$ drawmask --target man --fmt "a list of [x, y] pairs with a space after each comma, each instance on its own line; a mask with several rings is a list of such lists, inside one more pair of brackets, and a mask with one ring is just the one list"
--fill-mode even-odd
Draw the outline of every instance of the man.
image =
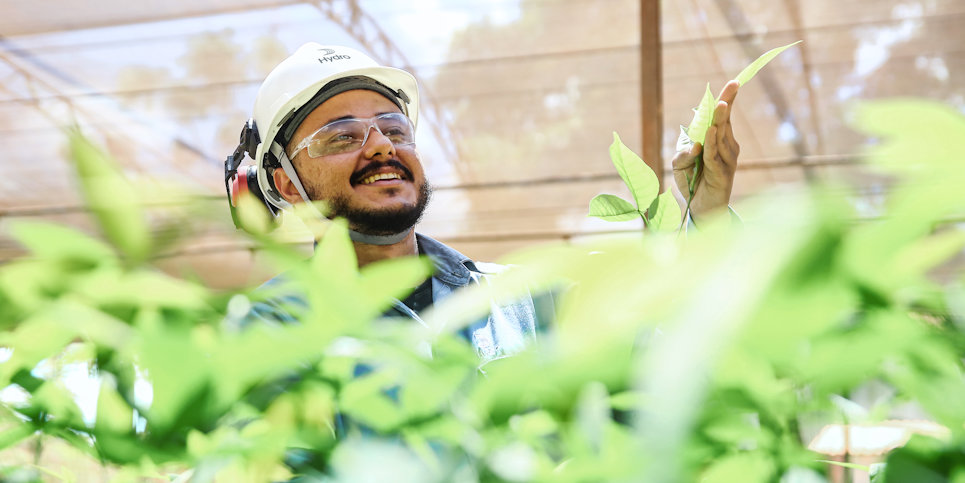
[[[419, 101], [416, 79], [405, 71], [381, 66], [356, 49], [307, 43], [273, 69], [261, 86], [255, 103], [254, 116], [243, 129], [241, 144], [226, 164], [226, 172], [233, 173], [245, 151], [254, 155], [258, 190], [271, 209], [285, 209], [300, 202], [325, 201], [330, 211], [325, 216], [347, 218], [359, 266], [394, 257], [422, 254], [432, 259], [436, 272], [405, 300], [395, 303], [395, 313], [418, 320], [418, 312], [458, 289], [480, 281], [498, 268], [477, 262], [440, 243], [412, 230], [427, 205], [431, 190], [414, 143]], [[723, 91], [713, 124], [706, 136], [703, 177], [691, 205], [691, 216], [695, 221], [728, 204], [739, 152], [729, 120], [730, 108], [737, 92], [737, 82], [731, 81]], [[512, 304], [493, 307], [493, 314], [466, 329], [465, 334], [484, 361], [519, 351], [534, 334], [540, 319], [550, 317], [552, 303], [545, 298], [528, 298]], [[687, 192], [687, 178], [702, 147], [696, 144], [691, 150], [678, 153], [674, 159], [674, 178], [681, 190]], [[296, 296], [255, 308], [255, 314], [268, 319], [291, 320], [282, 305], [303, 303]]]

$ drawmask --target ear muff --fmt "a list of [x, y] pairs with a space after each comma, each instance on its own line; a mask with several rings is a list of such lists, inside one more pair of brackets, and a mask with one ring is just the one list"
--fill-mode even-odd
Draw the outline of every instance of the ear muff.
[[229, 206], [231, 211], [233, 221], [236, 228], [242, 229], [237, 213], [237, 208], [242, 197], [248, 194], [252, 195], [260, 201], [259, 205], [274, 216], [277, 215], [277, 209], [268, 203], [266, 201], [263, 194], [259, 188], [257, 176], [257, 167], [252, 165], [241, 166], [237, 170], [237, 175], [232, 177], [228, 189]]
[[230, 188], [230, 203], [233, 207], [237, 208], [240, 198], [246, 194], [252, 194], [263, 203], [265, 203], [264, 198], [258, 186], [256, 166], [242, 166], [238, 168], [237, 176], [233, 178]]
[[225, 186], [233, 223], [236, 228], [242, 228], [236, 209], [240, 199], [246, 192], [255, 196], [263, 207], [273, 216], [277, 214], [277, 209], [267, 202], [258, 184], [257, 173], [257, 166], [250, 165], [240, 166], [245, 157], [245, 153], [254, 153], [258, 143], [258, 133], [253, 121], [249, 120], [241, 131], [239, 143], [235, 150], [225, 161]]

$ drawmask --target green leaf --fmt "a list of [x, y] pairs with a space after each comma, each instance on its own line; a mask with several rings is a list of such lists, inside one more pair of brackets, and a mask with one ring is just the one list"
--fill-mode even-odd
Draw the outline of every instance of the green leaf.
[[611, 159], [619, 174], [630, 190], [638, 209], [649, 206], [654, 198], [658, 195], [659, 181], [651, 168], [638, 156], [631, 150], [623, 144], [616, 132], [613, 132], [614, 140], [609, 149]]
[[723, 483], [739, 481], [754, 482], [771, 481], [775, 473], [775, 461], [763, 454], [756, 452], [752, 453], [738, 453], [724, 457], [713, 462], [703, 474], [699, 481], [707, 483]]
[[457, 367], [440, 368], [433, 371], [411, 370], [407, 373], [407, 377], [401, 387], [399, 398], [399, 408], [408, 418], [419, 417], [425, 417], [434, 413], [445, 412], [451, 399], [466, 376], [466, 372]]
[[100, 241], [71, 228], [46, 222], [18, 221], [11, 222], [9, 230], [11, 236], [30, 250], [35, 257], [46, 259], [76, 259], [94, 262], [113, 258], [114, 254], [109, 247]]
[[265, 205], [252, 194], [246, 191], [240, 198], [238, 202], [237, 211], [239, 222], [245, 231], [258, 235], [262, 235], [270, 232], [273, 227], [273, 220]]
[[20, 442], [34, 433], [35, 429], [31, 426], [25, 423], [20, 423], [12, 428], [8, 427], [2, 432], [0, 432], [0, 451]]
[[906, 482], [925, 483], [937, 483], [958, 482], [962, 480], [962, 468], [965, 468], [965, 453], [962, 452], [960, 438], [957, 442], [943, 442], [926, 436], [916, 435], [905, 446], [890, 453], [887, 458], [882, 481], [886, 483], [902, 483]]
[[749, 81], [765, 66], [778, 55], [789, 48], [803, 41], [799, 40], [790, 44], [780, 47], [772, 49], [758, 57], [757, 59], [741, 71], [736, 78], [740, 85], [744, 85]]
[[[856, 128], [880, 139], [870, 147], [868, 164], [906, 182], [890, 190], [888, 222], [863, 225], [856, 229], [846, 241], [846, 250], [843, 261], [861, 281], [878, 290], [888, 291], [908, 282], [899, 270], [925, 268], [929, 262], [924, 259], [914, 262], [895, 256], [922, 242], [915, 241], [933, 232], [935, 225], [948, 216], [957, 216], [965, 207], [965, 190], [960, 189], [965, 181], [965, 170], [960, 169], [958, 160], [965, 147], [965, 117], [950, 107], [938, 103], [904, 100], [891, 100], [860, 104], [853, 115]], [[896, 268], [893, 272], [882, 272], [882, 261], [884, 266]], [[938, 254], [933, 253], [928, 257], [937, 260]]]
[[[219, 377], [211, 379], [219, 404], [229, 404], [256, 383], [273, 379], [296, 369], [307, 360], [317, 357], [320, 347], [326, 346], [332, 338], [332, 333], [323, 333], [323, 329], [329, 328], [326, 324], [291, 324], [278, 327], [263, 325], [255, 326], [239, 334], [225, 336], [215, 341], [216, 346], [207, 358], [206, 369]], [[286, 350], [276, 350], [282, 346]], [[334, 324], [336, 330], [341, 326]]]
[[675, 231], [679, 228], [681, 217], [681, 210], [671, 190], [669, 189], [657, 197], [648, 209], [649, 221], [649, 227], [655, 230], [668, 232]]
[[440, 466], [439, 457], [430, 444], [427, 438], [423, 435], [421, 431], [407, 430], [403, 430], [401, 435], [407, 445], [427, 467], [431, 468], [432, 472], [437, 473], [441, 470]]
[[536, 410], [531, 412], [512, 416], [509, 421], [511, 430], [520, 435], [523, 439], [532, 440], [552, 434], [559, 430], [559, 424], [550, 413], [544, 410]]
[[755, 413], [738, 412], [731, 410], [712, 410], [708, 421], [702, 425], [701, 432], [706, 434], [706, 437], [716, 444], [724, 444], [730, 446], [745, 446], [750, 443], [757, 447], [757, 442], [761, 437], [761, 428], [756, 424], [757, 418]]
[[146, 270], [124, 271], [116, 267], [106, 267], [92, 273], [78, 282], [75, 291], [91, 302], [105, 306], [116, 304], [120, 305], [143, 306], [148, 305], [168, 308], [201, 309], [205, 307], [207, 291], [204, 287], [160, 273]]
[[[692, 142], [703, 144], [707, 130], [712, 124], [716, 105], [719, 99], [715, 98], [708, 82], [703, 97], [695, 110], [695, 116], [687, 128], [681, 128], [680, 140], [678, 140], [678, 151], [682, 143], [687, 144], [682, 140], [686, 137]], [[785, 50], [801, 42], [799, 41], [766, 52], [740, 72], [736, 78], [741, 85], [751, 80], [756, 74], [760, 70], [775, 57]]]
[[22, 369], [30, 370], [41, 361], [59, 352], [72, 340], [77, 336], [76, 327], [66, 321], [73, 321], [77, 315], [66, 309], [67, 304], [62, 302], [52, 305], [32, 315], [11, 331], [0, 332], [0, 345], [13, 349], [13, 355], [0, 366], [0, 385], [5, 385], [16, 373]]
[[903, 249], [896, 253], [892, 260], [893, 273], [896, 280], [909, 280], [915, 277], [923, 276], [930, 270], [949, 260], [965, 247], [965, 232], [959, 231], [949, 231], [920, 239], [908, 245]]
[[151, 234], [142, 209], [140, 200], [133, 185], [127, 181], [106, 154], [100, 150], [78, 132], [74, 131], [70, 133], [70, 148], [80, 180], [81, 190], [88, 205], [95, 215], [103, 233], [118, 249], [132, 260], [137, 261], [144, 260], [148, 255], [151, 248]]
[[348, 382], [343, 388], [340, 394], [339, 405], [344, 413], [364, 424], [381, 431], [386, 431], [398, 425], [404, 421], [404, 415], [396, 403], [385, 392], [397, 384], [397, 375], [391, 370], [376, 370], [371, 373]]
[[388, 306], [392, 298], [402, 299], [433, 273], [434, 265], [428, 257], [404, 257], [384, 260], [364, 266], [361, 270], [360, 288], [362, 293], [377, 312], [372, 312], [373, 317], [379, 313]]
[[179, 415], [191, 411], [197, 419], [203, 418], [202, 411], [208, 410], [202, 404], [192, 404], [191, 397], [198, 395], [208, 380], [212, 371], [211, 362], [205, 350], [215, 343], [201, 344], [203, 328], [198, 328], [194, 332], [180, 328], [162, 326], [160, 316], [142, 311], [138, 324], [140, 338], [132, 344], [132, 351], [152, 387], [153, 397], [150, 408], [144, 414], [159, 434], [177, 430], [179, 424], [191, 424], [183, 419], [179, 421]]
[[585, 440], [590, 446], [594, 452], [600, 452], [604, 439], [604, 431], [609, 420], [611, 408], [609, 402], [609, 395], [605, 386], [600, 382], [594, 381], [585, 385], [580, 392], [575, 412], [576, 424]]
[[604, 220], [613, 222], [634, 220], [641, 217], [640, 212], [629, 202], [615, 195], [607, 194], [600, 194], [592, 199], [590, 203], [590, 210], [588, 216], [598, 217]]
[[710, 88], [709, 82], [706, 86], [704, 95], [695, 111], [694, 117], [686, 130], [686, 134], [692, 142], [703, 144], [707, 130], [711, 126], [716, 105], [716, 100]]
[[610, 396], [610, 406], [615, 409], [620, 410], [627, 411], [640, 409], [645, 400], [645, 394], [639, 391], [625, 391]]
[[[715, 225], [715, 237], [701, 237], [680, 257], [687, 262], [669, 269], [661, 266], [660, 281], [666, 286], [680, 280], [687, 280], [687, 289], [672, 296], [678, 299], [677, 308], [660, 319], [661, 331], [658, 343], [649, 344], [640, 356], [637, 386], [648, 393], [648, 410], [639, 414], [636, 430], [644, 447], [641, 455], [642, 481], [684, 481], [677, 469], [684, 459], [681, 455], [688, 451], [692, 429], [707, 401], [705, 397], [710, 389], [705, 378], [719, 365], [721, 356], [753, 312], [766, 302], [770, 287], [816, 229], [812, 220], [813, 204], [791, 196], [760, 206], [772, 225], [742, 232], [725, 231], [721, 225]], [[771, 461], [760, 467], [764, 478], [737, 478], [736, 481], [766, 481], [775, 470]], [[741, 461], [719, 469], [720, 481], [727, 481], [734, 468], [751, 462]], [[754, 284], [734, 284], [736, 272]], [[690, 377], [683, 379], [666, 372], [666, 367], [675, 367], [675, 374], [687, 373]], [[638, 302], [623, 294], [627, 302]]]
[[58, 421], [63, 424], [75, 424], [82, 425], [81, 412], [79, 408], [72, 392], [68, 390], [63, 381], [48, 381], [33, 392], [32, 405], [40, 409], [52, 419]]
[[[355, 319], [359, 321], [371, 315], [374, 308], [367, 303], [366, 294], [359, 289], [360, 277], [356, 254], [348, 232], [347, 222], [343, 218], [325, 223], [325, 232], [316, 243], [315, 252], [308, 265], [294, 266], [289, 272], [295, 281], [300, 283], [310, 308], [300, 320], [304, 323], [312, 325], [316, 323], [338, 320], [342, 322]], [[338, 331], [338, 327], [332, 326], [329, 328]]]
[[96, 425], [98, 431], [104, 431], [114, 433], [127, 433], [133, 431], [132, 414], [132, 408], [120, 397], [113, 385], [105, 381], [101, 385], [96, 407], [97, 407]]
[[866, 472], [870, 472], [870, 467], [866, 465], [857, 464], [831, 460], [816, 460], [819, 462], [825, 463], [836, 466], [847, 468], [860, 470]]
[[5, 327], [13, 324], [24, 315], [43, 310], [53, 296], [59, 295], [63, 289], [63, 281], [68, 277], [59, 269], [58, 264], [43, 260], [29, 259], [23, 259], [8, 263], [0, 268], [0, 290], [7, 302], [2, 307], [6, 320], [0, 320], [0, 327]]
[[[952, 180], [960, 181], [965, 175], [960, 168], [958, 156], [965, 147], [965, 117], [953, 107], [936, 102], [925, 102], [914, 100], [899, 99], [882, 101], [864, 102], [857, 105], [852, 114], [851, 124], [860, 131], [883, 140], [870, 146], [869, 159], [872, 165], [902, 177], [911, 176], [923, 180], [924, 187], [929, 190], [949, 184], [961, 192]], [[935, 174], [938, 169], [947, 170], [940, 179], [945, 183], [936, 183]]]
[[318, 241], [312, 261], [313, 269], [319, 274], [323, 274], [327, 277], [338, 278], [345, 277], [355, 279], [358, 275], [358, 268], [356, 254], [349, 237], [346, 219], [336, 219], [329, 224], [326, 232]]

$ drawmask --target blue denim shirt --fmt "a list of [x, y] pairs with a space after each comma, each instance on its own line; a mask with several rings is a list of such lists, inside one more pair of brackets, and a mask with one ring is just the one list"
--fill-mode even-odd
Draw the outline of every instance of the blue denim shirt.
[[[472, 344], [483, 363], [513, 354], [525, 348], [534, 338], [541, 320], [545, 324], [553, 315], [552, 300], [536, 302], [531, 294], [508, 304], [492, 304], [491, 313], [460, 331]], [[496, 264], [477, 262], [438, 241], [417, 233], [417, 242], [420, 253], [429, 257], [435, 268], [431, 281], [433, 303], [439, 302], [461, 288], [485, 282], [487, 278], [501, 271], [504, 267]], [[243, 325], [254, 322], [281, 323], [295, 322], [295, 317], [286, 310], [284, 306], [307, 307], [305, 299], [295, 292], [254, 305]], [[395, 299], [392, 310], [397, 314], [421, 322], [419, 315], [400, 301]], [[271, 287], [282, 282], [285, 275], [280, 275], [265, 283], [260, 289]]]
[[[490, 313], [458, 332], [472, 344], [480, 359], [479, 368], [490, 361], [509, 356], [522, 350], [534, 340], [541, 320], [546, 323], [555, 316], [552, 293], [535, 298], [529, 294], [509, 304], [492, 303]], [[504, 269], [501, 265], [476, 262], [455, 250], [429, 237], [417, 234], [417, 241], [420, 253], [430, 258], [434, 266], [434, 272], [431, 278], [432, 303], [439, 302], [460, 289], [485, 282], [487, 278]], [[296, 317], [285, 308], [307, 308], [307, 302], [301, 294], [292, 292], [255, 304], [240, 324], [264, 323], [273, 324], [296, 322]], [[343, 414], [336, 413], [334, 423], [335, 435], [342, 440], [352, 432], [371, 437], [376, 435], [371, 429], [359, 424]], [[292, 468], [304, 472], [312, 457], [311, 453], [303, 450], [292, 449], [286, 453], [286, 463]], [[394, 300], [390, 315], [398, 315], [422, 322], [418, 314], [399, 300]], [[285, 281], [284, 274], [267, 281], [259, 290], [273, 288]], [[354, 377], [359, 377], [373, 369], [368, 364], [360, 363], [355, 366]], [[386, 394], [395, 400], [397, 387], [386, 390]], [[275, 389], [282, 392], [285, 386], [284, 382]], [[307, 478], [292, 481], [311, 481]]]

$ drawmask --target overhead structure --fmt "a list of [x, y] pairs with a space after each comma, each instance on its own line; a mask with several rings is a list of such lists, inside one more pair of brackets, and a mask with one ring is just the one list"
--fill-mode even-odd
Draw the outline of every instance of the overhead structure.
[[[369, 51], [373, 58], [383, 65], [390, 65], [417, 74], [419, 70], [407, 57], [397, 45], [390, 35], [386, 33], [373, 16], [367, 13], [358, 0], [317, 0], [312, 2], [328, 19], [342, 28]], [[440, 104], [423, 81], [420, 86], [420, 96], [423, 100], [420, 106], [420, 119], [429, 126], [444, 155], [445, 160], [458, 168], [460, 167], [458, 151], [458, 131], [447, 123]]]
[[[741, 91], [731, 119], [742, 148], [733, 199], [781, 185], [830, 180], [853, 188], [853, 210], [860, 219], [878, 217], [891, 185], [888, 178], [861, 170], [859, 162], [865, 139], [847, 125], [847, 106], [857, 100], [898, 96], [927, 97], [965, 112], [963, 32], [965, 5], [962, 1], [828, 0], [763, 2], [747, 0], [515, 0], [495, 2], [399, 2], [350, 0], [174, 0], [149, 4], [119, 0], [62, 0], [54, 10], [42, 3], [20, 1], [0, 17], [0, 141], [6, 148], [4, 165], [17, 176], [0, 177], [0, 260], [14, 251], [12, 241], [2, 235], [4, 224], [16, 217], [42, 218], [80, 226], [83, 213], [63, 146], [62, 127], [76, 122], [101, 140], [131, 175], [190, 181], [221, 207], [220, 161], [234, 148], [242, 121], [248, 116], [259, 84], [270, 68], [304, 42], [323, 40], [359, 47], [383, 63], [412, 70], [421, 80], [423, 104], [420, 150], [436, 190], [420, 229], [477, 259], [489, 260], [533, 244], [639, 230], [633, 223], [610, 224], [586, 217], [588, 200], [600, 193], [626, 194], [606, 154], [614, 130], [660, 174], [666, 190], [678, 125], [687, 124], [707, 82], [716, 91], [749, 61], [770, 48], [804, 39], [804, 43], [782, 55]], [[213, 222], [181, 254], [227, 253], [235, 243], [239, 258], [247, 255], [247, 246], [232, 240], [230, 229]]]

